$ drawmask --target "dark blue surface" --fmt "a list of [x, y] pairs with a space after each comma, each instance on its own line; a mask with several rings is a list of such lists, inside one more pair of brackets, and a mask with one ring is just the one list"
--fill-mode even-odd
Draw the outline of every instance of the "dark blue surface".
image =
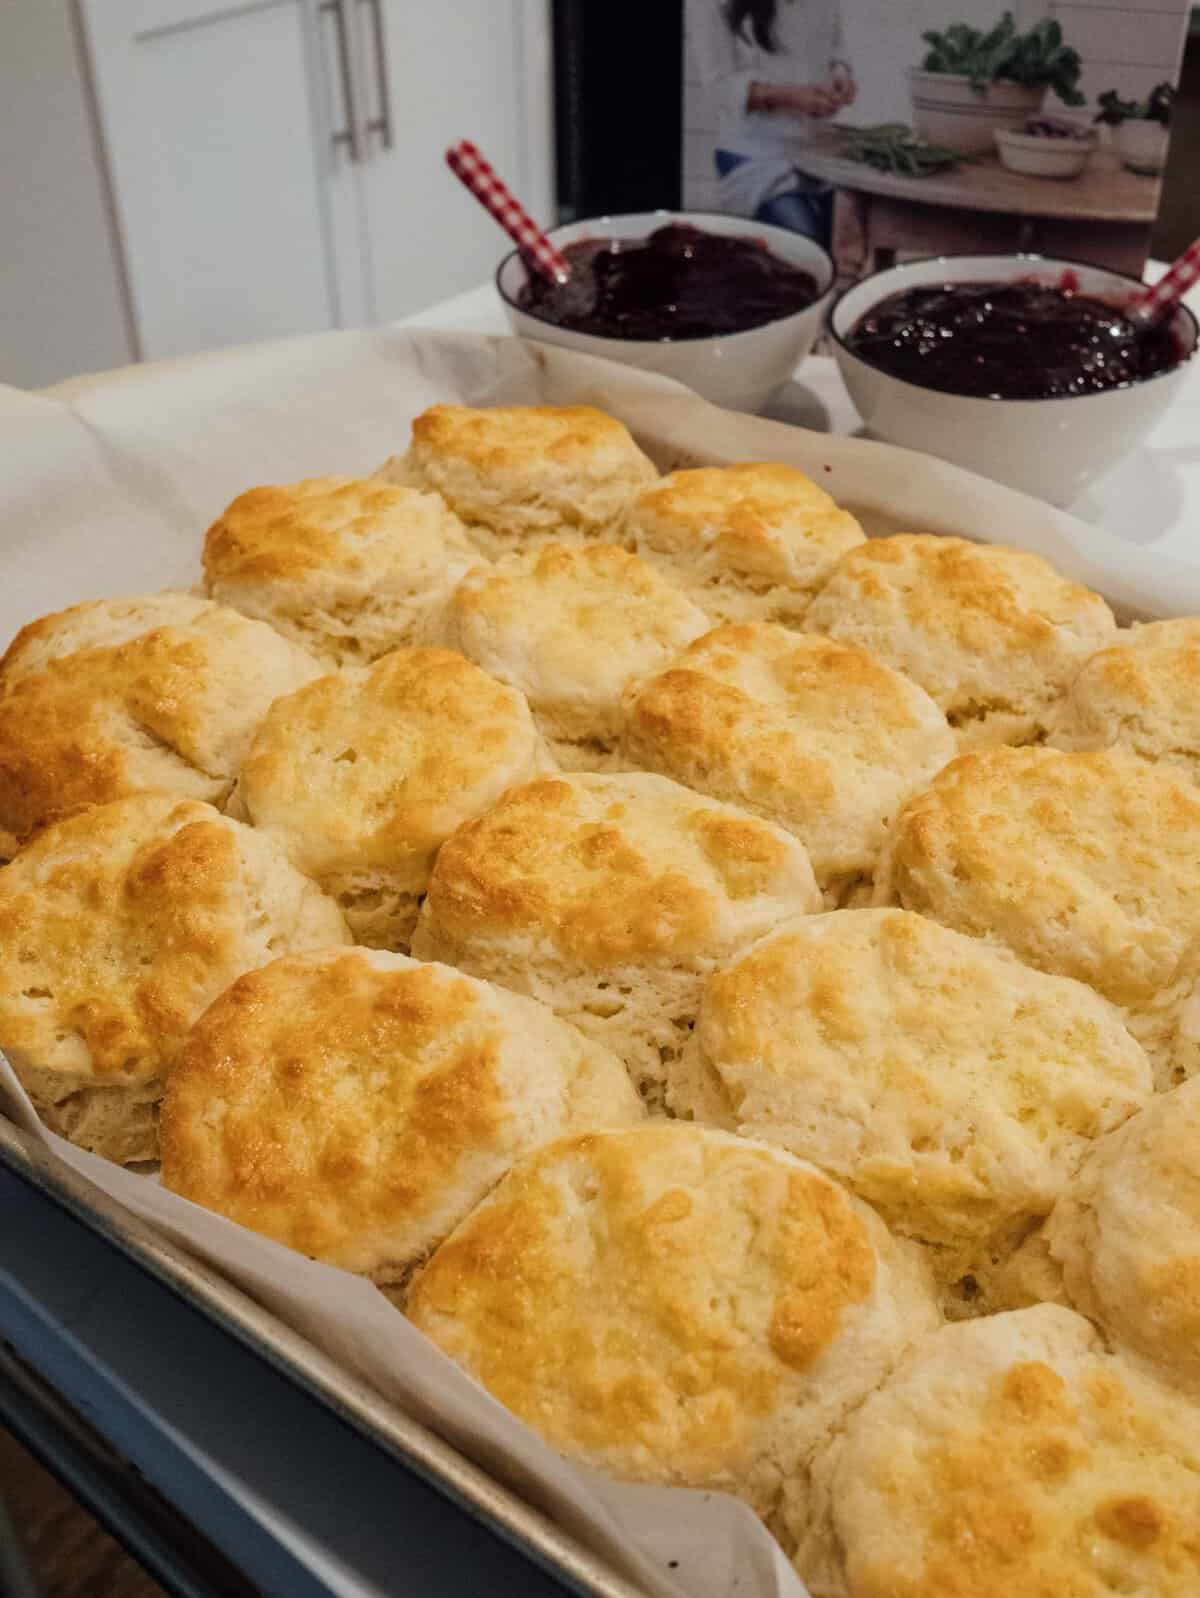
[[[554, 1598], [575, 1590], [561, 1584], [340, 1420], [11, 1172], [0, 1168], [0, 1336], [124, 1455], [254, 1583], [273, 1598], [325, 1598], [330, 1594], [446, 1595], [515, 1594]], [[289, 1525], [315, 1541], [326, 1557], [321, 1570], [286, 1542]], [[286, 1530], [282, 1536], [265, 1530], [255, 1507], [266, 1503]]]

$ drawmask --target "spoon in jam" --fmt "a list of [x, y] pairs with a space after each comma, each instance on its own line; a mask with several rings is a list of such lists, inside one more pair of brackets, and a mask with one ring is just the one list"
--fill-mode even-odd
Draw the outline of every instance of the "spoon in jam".
[[1124, 314], [1138, 331], [1145, 331], [1157, 325], [1171, 314], [1187, 292], [1200, 278], [1200, 239], [1197, 239], [1179, 256], [1160, 280], [1134, 296], [1124, 308]]
[[533, 220], [476, 146], [470, 140], [460, 140], [445, 152], [446, 163], [455, 175], [515, 242], [522, 256], [533, 269], [552, 283], [565, 284], [570, 276], [570, 264]]

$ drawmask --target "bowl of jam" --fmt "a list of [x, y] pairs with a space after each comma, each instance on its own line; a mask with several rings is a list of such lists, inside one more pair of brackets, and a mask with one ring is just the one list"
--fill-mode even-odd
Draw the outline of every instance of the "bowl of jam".
[[839, 370], [870, 434], [941, 457], [1058, 505], [1071, 504], [1089, 480], [1112, 466], [1146, 437], [1185, 380], [1197, 346], [1197, 318], [1184, 306], [1151, 331], [1138, 330], [1125, 313], [1139, 280], [1103, 268], [1029, 255], [939, 257], [885, 269], [844, 291], [829, 318]]
[[659, 211], [583, 220], [552, 230], [550, 237], [571, 265], [567, 283], [553, 285], [531, 272], [517, 250], [502, 259], [495, 281], [516, 334], [636, 366], [677, 379], [716, 403], [739, 410], [760, 410], [809, 352], [822, 326], [835, 271], [827, 251], [801, 235], [739, 217]]

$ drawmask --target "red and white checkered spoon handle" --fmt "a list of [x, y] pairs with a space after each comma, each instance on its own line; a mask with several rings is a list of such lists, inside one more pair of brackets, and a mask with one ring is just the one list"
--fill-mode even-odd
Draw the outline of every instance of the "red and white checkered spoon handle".
[[449, 148], [445, 156], [448, 166], [515, 242], [524, 257], [542, 275], [552, 282], [564, 283], [571, 273], [569, 264], [524, 209], [473, 143], [464, 139]]
[[1145, 326], [1159, 322], [1200, 278], [1200, 238], [1179, 256], [1160, 281], [1134, 296], [1126, 308], [1126, 314], [1135, 322]]

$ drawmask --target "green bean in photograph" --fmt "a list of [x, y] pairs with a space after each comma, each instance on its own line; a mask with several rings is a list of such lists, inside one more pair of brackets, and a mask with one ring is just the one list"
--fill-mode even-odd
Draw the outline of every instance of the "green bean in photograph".
[[836, 130], [842, 135], [843, 143], [840, 154], [852, 160], [861, 162], [881, 171], [919, 178], [932, 175], [956, 165], [962, 158], [958, 153], [928, 143], [903, 123], [885, 123], [861, 128], [842, 127]]

